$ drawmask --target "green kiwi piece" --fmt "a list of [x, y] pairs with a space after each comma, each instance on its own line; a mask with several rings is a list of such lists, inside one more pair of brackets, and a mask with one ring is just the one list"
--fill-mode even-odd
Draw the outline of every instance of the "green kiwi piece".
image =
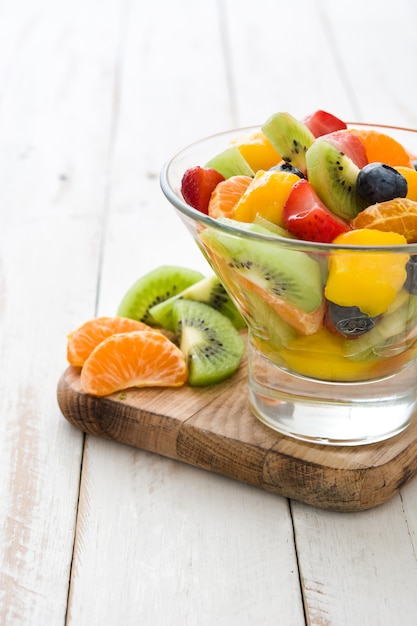
[[[323, 291], [322, 274], [319, 264], [310, 256], [304, 252], [279, 246], [272, 242], [266, 242], [231, 235], [212, 229], [205, 229], [199, 235], [202, 242], [222, 258], [229, 267], [257, 285], [267, 292], [279, 297], [307, 312], [311, 312], [321, 304]], [[246, 224], [244, 228], [256, 232], [269, 232], [258, 225]]]
[[138, 279], [128, 290], [123, 297], [119, 305], [117, 312], [118, 316], [131, 318], [145, 323], [151, 326], [157, 326], [157, 322], [149, 313], [149, 309], [159, 303], [179, 293], [189, 286], [197, 282], [203, 278], [203, 274], [198, 271], [192, 269], [176, 266], [165, 265], [156, 268]]
[[242, 155], [238, 148], [235, 146], [229, 148], [218, 154], [206, 163], [205, 167], [214, 169], [224, 176], [226, 179], [236, 175], [243, 175], [253, 177], [255, 173]]
[[306, 152], [315, 140], [314, 136], [305, 124], [290, 114], [285, 112], [278, 112], [269, 117], [261, 129], [284, 161], [298, 168], [301, 172], [306, 173]]
[[242, 329], [246, 327], [245, 322], [220, 281], [217, 276], [213, 275], [206, 277], [177, 294], [166, 300], [152, 307], [149, 311], [150, 315], [163, 327], [174, 332], [175, 330], [172, 318], [172, 308], [175, 301], [181, 298], [205, 303], [211, 306], [230, 319], [237, 329]]
[[327, 207], [334, 214], [347, 220], [353, 220], [367, 205], [366, 201], [356, 192], [356, 181], [360, 170], [350, 158], [325, 139], [317, 139], [308, 150], [306, 154], [307, 171], [309, 181], [313, 186], [316, 192]]
[[295, 238], [289, 231], [274, 223], [259, 214], [257, 214], [254, 219], [253, 223], [264, 228], [270, 232], [270, 234], [274, 234], [281, 237], [290, 238]]
[[177, 299], [173, 306], [172, 313], [179, 345], [188, 363], [189, 373], [188, 382], [190, 386], [206, 386], [217, 383], [232, 375], [236, 371], [240, 364], [245, 351], [245, 342], [230, 320], [207, 304], [191, 300]]
[[[387, 312], [382, 315], [372, 330], [356, 339], [346, 340], [344, 347], [344, 355], [354, 360], [365, 360], [374, 357], [385, 356], [383, 357], [393, 356], [397, 353], [406, 349], [411, 346], [402, 344], [417, 323], [417, 296], [410, 295], [408, 292], [402, 291], [398, 294], [397, 299], [400, 303], [398, 307], [394, 303]], [[399, 346], [398, 350], [395, 346]]]

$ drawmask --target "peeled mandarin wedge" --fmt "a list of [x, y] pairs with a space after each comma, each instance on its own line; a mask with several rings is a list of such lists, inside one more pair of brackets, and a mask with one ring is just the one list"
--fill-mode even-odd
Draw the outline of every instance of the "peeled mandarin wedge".
[[365, 146], [368, 162], [380, 162], [392, 166], [401, 166], [412, 167], [411, 162], [410, 155], [404, 146], [391, 136], [376, 130], [368, 129], [356, 129], [349, 129], [349, 131], [359, 137]]
[[259, 170], [250, 184], [235, 206], [231, 216], [233, 219], [244, 222], [253, 222], [257, 214], [276, 224], [284, 228], [284, 224], [282, 215], [284, 206], [287, 199], [294, 184], [301, 179], [297, 175], [279, 170], [271, 170], [267, 171]]
[[395, 198], [395, 199], [371, 205], [364, 210], [351, 222], [354, 229], [363, 229], [361, 228], [374, 229], [380, 231], [397, 233], [405, 237], [407, 243], [412, 243], [417, 242], [417, 201], [406, 198]]
[[255, 132], [241, 137], [232, 142], [232, 145], [235, 145], [253, 170], [255, 172], [259, 170], [267, 170], [276, 165], [281, 161], [281, 158], [262, 131], [255, 131]]
[[67, 336], [67, 359], [70, 365], [82, 367], [89, 356], [96, 346], [109, 336], [117, 333], [146, 330], [150, 328], [146, 324], [129, 318], [121, 317], [108, 317], [104, 316], [91, 319], [86, 322]]
[[219, 183], [211, 195], [208, 207], [208, 215], [214, 218], [223, 217], [231, 217], [235, 206], [253, 179], [250, 176], [238, 175], [237, 176], [233, 176]]
[[184, 355], [178, 347], [160, 332], [152, 330], [146, 330], [115, 334], [102, 341], [93, 351], [86, 361], [81, 371], [81, 385], [84, 392], [91, 395], [102, 397], [130, 387], [180, 387], [186, 382], [188, 375], [188, 368]]

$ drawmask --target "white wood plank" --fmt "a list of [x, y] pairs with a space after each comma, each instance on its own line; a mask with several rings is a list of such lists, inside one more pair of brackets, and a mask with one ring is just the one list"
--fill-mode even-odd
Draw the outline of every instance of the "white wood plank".
[[[288, 502], [240, 484], [129, 448], [89, 438], [85, 458], [70, 597], [69, 625], [80, 626], [96, 621], [114, 622], [123, 615], [123, 624], [211, 624], [216, 622], [234, 624], [273, 623], [278, 615], [287, 624], [304, 624], [304, 619]], [[162, 263], [174, 263], [209, 270], [191, 238], [160, 192], [158, 177], [162, 162], [183, 144], [231, 124], [219, 38], [218, 15], [215, 1], [199, 4], [185, 1], [174, 4], [158, 2], [149, 6], [145, 17], [139, 4], [133, 5], [129, 16], [121, 77], [118, 132], [110, 185], [111, 197], [98, 312], [105, 314], [113, 312], [124, 290], [142, 273]], [[162, 4], [169, 13], [164, 21], [159, 20]], [[95, 578], [94, 589], [88, 582]]]
[[112, 100], [113, 69], [119, 6], [100, 7], [101, 30], [95, 36], [90, 23], [79, 19], [80, 12], [91, 18], [99, 7], [90, 3], [17, 3], [2, 3], [0, 10], [1, 97], [0, 102], [0, 208], [2, 219], [0, 239], [1, 294], [0, 327], [1, 331], [0, 430], [0, 623], [10, 625], [64, 624], [65, 619], [78, 496], [83, 437], [63, 420], [56, 403], [56, 385], [65, 364], [65, 335], [79, 319], [94, 312], [97, 275], [101, 213], [103, 209]]

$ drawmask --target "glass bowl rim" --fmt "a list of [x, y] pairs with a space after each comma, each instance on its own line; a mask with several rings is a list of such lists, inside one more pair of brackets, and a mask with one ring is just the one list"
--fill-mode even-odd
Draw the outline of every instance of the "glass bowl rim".
[[[159, 179], [162, 192], [169, 201], [179, 212], [195, 222], [201, 223], [208, 227], [236, 236], [243, 236], [250, 239], [267, 242], [278, 243], [284, 247], [294, 248], [308, 252], [329, 252], [333, 251], [384, 252], [417, 254], [417, 242], [404, 244], [380, 246], [339, 244], [331, 243], [314, 242], [287, 237], [281, 237], [275, 234], [266, 234], [239, 227], [236, 221], [236, 225], [222, 222], [203, 213], [187, 204], [175, 191], [169, 181], [170, 172], [176, 162], [192, 150], [212, 140], [235, 136], [257, 131], [261, 129], [261, 125], [254, 125], [250, 126], [239, 127], [221, 131], [196, 140], [188, 144], [174, 153], [162, 166]], [[348, 127], [360, 127], [413, 133], [417, 136], [417, 129], [391, 125], [367, 122], [350, 122], [346, 122]]]

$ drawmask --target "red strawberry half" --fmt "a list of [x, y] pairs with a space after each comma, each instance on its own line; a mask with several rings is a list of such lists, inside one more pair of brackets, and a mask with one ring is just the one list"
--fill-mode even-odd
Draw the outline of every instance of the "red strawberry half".
[[330, 113], [322, 110], [318, 110], [304, 118], [303, 121], [315, 137], [317, 137], [336, 131], [347, 128], [346, 123]]
[[181, 186], [181, 192], [186, 203], [203, 213], [208, 214], [208, 207], [211, 195], [218, 183], [225, 180], [224, 176], [212, 168], [205, 168], [198, 166], [187, 169], [183, 176]]
[[283, 219], [286, 229], [300, 239], [310, 241], [326, 243], [332, 242], [338, 235], [351, 229], [350, 225], [344, 220], [333, 214], [322, 202], [316, 193], [312, 185], [304, 178], [294, 184], [283, 210]]

